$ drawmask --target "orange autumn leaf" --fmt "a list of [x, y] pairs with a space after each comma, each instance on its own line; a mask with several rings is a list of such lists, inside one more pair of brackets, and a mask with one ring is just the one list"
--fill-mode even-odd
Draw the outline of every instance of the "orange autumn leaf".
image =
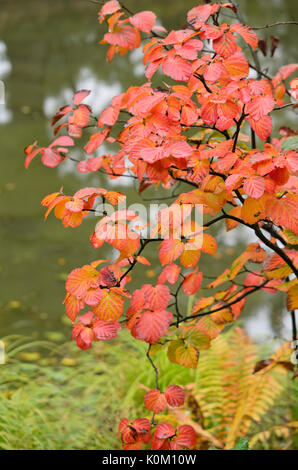
[[203, 276], [202, 272], [198, 272], [200, 273], [189, 273], [185, 278], [182, 284], [182, 289], [184, 293], [188, 295], [192, 295], [196, 293], [200, 287], [202, 282], [202, 278]]
[[166, 239], [160, 244], [159, 258], [161, 262], [162, 266], [164, 266], [171, 263], [177, 259], [182, 253], [184, 249], [184, 245], [182, 241], [179, 239], [174, 239], [168, 238], [170, 239]]
[[93, 309], [94, 314], [98, 317], [99, 320], [106, 321], [114, 321], [118, 320], [121, 316], [123, 312], [124, 302], [124, 298], [118, 293], [116, 289], [112, 287], [113, 288], [103, 290], [103, 292], [99, 304], [95, 307]]
[[242, 218], [245, 222], [249, 224], [253, 224], [262, 218], [264, 209], [264, 206], [261, 201], [251, 197], [247, 197], [244, 202], [243, 206], [241, 207], [240, 208], [240, 218]]
[[86, 295], [89, 288], [91, 287], [95, 288], [99, 286], [99, 280], [100, 276], [98, 271], [90, 265], [86, 265], [81, 268], [77, 268], [72, 271], [68, 276], [66, 283], [66, 290], [76, 298], [81, 299]]

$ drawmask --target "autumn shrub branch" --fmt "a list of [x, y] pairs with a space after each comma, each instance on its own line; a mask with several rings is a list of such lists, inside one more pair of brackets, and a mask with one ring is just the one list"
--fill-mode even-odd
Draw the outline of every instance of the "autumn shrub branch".
[[[130, 178], [141, 200], [149, 202], [170, 201], [169, 205], [159, 210], [156, 222], [143, 221], [135, 208], [126, 207], [126, 195], [121, 192], [97, 187], [81, 188], [73, 195], [67, 195], [62, 189], [45, 197], [41, 203], [46, 208], [45, 219], [52, 210], [65, 227], [77, 228], [90, 213], [98, 219], [90, 240], [95, 251], [108, 244], [117, 254], [114, 260], [97, 259], [72, 271], [66, 279], [65, 311], [73, 324], [73, 338], [82, 350], [90, 349], [94, 341], [107, 341], [116, 337], [124, 325], [135, 339], [148, 344], [146, 356], [155, 374], [155, 388], [146, 393], [143, 403], [153, 418], [122, 419], [118, 428], [124, 449], [139, 449], [150, 444], [153, 450], [195, 448], [198, 436], [192, 425], [177, 423], [176, 427], [158, 415], [166, 410], [184, 406], [186, 393], [179, 385], [169, 384], [163, 391], [160, 387], [159, 372], [152, 357], [160, 349], [167, 348], [167, 358], [175, 364], [196, 369], [201, 349], [212, 348], [212, 342], [226, 326], [237, 320], [244, 308], [248, 296], [259, 291], [287, 294], [286, 305], [292, 320], [292, 340], [297, 336], [295, 313], [298, 301], [297, 286], [297, 155], [298, 132], [285, 126], [280, 128], [278, 138], [273, 135], [272, 113], [286, 108], [297, 109], [298, 78], [290, 79], [298, 64], [284, 65], [272, 75], [262, 71], [257, 50], [267, 50], [254, 31], [284, 24], [298, 24], [292, 21], [252, 28], [247, 25], [234, 0], [228, 3], [206, 3], [195, 6], [187, 14], [187, 26], [169, 32], [157, 23], [156, 15], [149, 11], [135, 13], [115, 0], [102, 3], [97, 19], [108, 26], [101, 43], [108, 46], [107, 59], [110, 63], [117, 54], [123, 55], [140, 47], [143, 40], [143, 61], [146, 81], [140, 86], [132, 86], [114, 98], [97, 118], [88, 102], [90, 90], [79, 90], [74, 94], [72, 103], [62, 107], [51, 120], [55, 138], [49, 146], [41, 147], [35, 142], [26, 148], [25, 168], [39, 155], [44, 165], [54, 168], [69, 157], [81, 173], [101, 173], [111, 179]], [[256, 237], [256, 243], [249, 243], [224, 271], [211, 279], [199, 261], [203, 252], [213, 264], [219, 245], [208, 229], [219, 223], [228, 232], [242, 226], [252, 231]], [[150, 265], [152, 251], [158, 255], [159, 273], [155, 283], [140, 283], [134, 268]], [[86, 136], [87, 140], [81, 152], [82, 158], [74, 158], [70, 150]], [[194, 300], [186, 315], [182, 309], [181, 295]], [[235, 16], [230, 24], [223, 22], [221, 13], [228, 10]], [[151, 197], [142, 196], [149, 188], [166, 191]], [[157, 69], [162, 71], [162, 86], [155, 82]], [[130, 280], [136, 281], [140, 288], [129, 288]], [[257, 78], [250, 78], [250, 69], [257, 71]], [[197, 212], [202, 216], [199, 222], [191, 217]], [[103, 142], [109, 150], [103, 155], [101, 149]], [[244, 53], [247, 49], [252, 57], [249, 61]], [[279, 47], [277, 38], [272, 47]]]

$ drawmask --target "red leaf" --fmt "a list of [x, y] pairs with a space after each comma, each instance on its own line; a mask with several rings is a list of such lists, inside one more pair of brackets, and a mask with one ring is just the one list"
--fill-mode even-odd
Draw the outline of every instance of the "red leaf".
[[108, 43], [122, 48], [131, 50], [140, 46], [140, 35], [138, 30], [133, 27], [129, 25], [122, 25], [118, 26], [118, 30], [114, 32], [109, 32], [104, 35], [104, 40]]
[[222, 73], [224, 69], [223, 64], [214, 62], [209, 65], [207, 65], [204, 71], [203, 75], [206, 81], [214, 82], [218, 80]]
[[99, 13], [99, 18], [107, 16], [105, 15], [110, 15], [120, 10], [122, 8], [117, 0], [110, 0], [103, 5]]
[[84, 307], [84, 303], [82, 300], [78, 299], [69, 293], [66, 293], [66, 294], [65, 298], [63, 302], [65, 305], [65, 310], [67, 315], [70, 319], [71, 321], [75, 320], [78, 314]]
[[181, 268], [176, 265], [176, 264], [173, 263], [166, 266], [165, 267], [162, 271], [158, 278], [157, 284], [161, 283], [161, 284], [167, 281], [168, 282], [173, 285], [174, 284], [175, 284], [179, 276]]
[[98, 124], [102, 126], [105, 124], [105, 125], [112, 126], [116, 123], [119, 115], [120, 109], [121, 108], [117, 107], [110, 106], [102, 111], [98, 120]]
[[76, 339], [78, 347], [83, 350], [87, 350], [91, 347], [94, 336], [93, 332], [91, 328], [85, 327], [87, 328], [83, 328], [81, 332], [77, 337]]
[[83, 298], [87, 292], [90, 287], [96, 288], [99, 284], [99, 272], [93, 268], [89, 265], [86, 265], [81, 268], [74, 269], [68, 276], [66, 283], [66, 289], [69, 293], [78, 298]]
[[44, 165], [52, 168], [56, 167], [63, 159], [63, 158], [59, 152], [55, 149], [49, 148], [45, 148], [47, 149], [42, 150], [42, 153], [41, 160]]
[[167, 401], [169, 405], [174, 407], [178, 407], [183, 405], [185, 400], [185, 394], [184, 390], [180, 387], [176, 385], [171, 385], [166, 388], [165, 392], [165, 396]]
[[84, 297], [84, 302], [89, 306], [94, 307], [98, 305], [102, 297], [103, 293], [103, 292], [100, 288], [92, 289], [93, 288], [89, 289]]
[[249, 67], [248, 62], [246, 58], [243, 53], [239, 52], [236, 52], [236, 53], [229, 57], [224, 61], [224, 64], [229, 74], [232, 79], [240, 80], [242, 78], [246, 78], [249, 73]]
[[255, 121], [259, 121], [263, 116], [268, 114], [269, 112], [273, 110], [275, 103], [274, 99], [271, 96], [267, 95], [265, 96], [259, 96], [254, 98], [246, 105], [246, 109], [245, 109]]
[[256, 133], [259, 138], [263, 141], [266, 141], [269, 136], [271, 135], [272, 131], [272, 120], [270, 116], [266, 115], [263, 116], [257, 121], [251, 118], [247, 118], [252, 128]]
[[282, 66], [279, 70], [278, 72], [273, 79], [272, 82], [274, 86], [278, 85], [281, 81], [285, 80], [298, 68], [298, 64], [287, 64], [289, 65]]
[[197, 292], [200, 287], [202, 280], [202, 272], [198, 272], [200, 273], [191, 273], [187, 274], [182, 284], [182, 289], [186, 295], [192, 295]]
[[[126, 445], [127, 444], [133, 444], [132, 449], [136, 449], [140, 448], [140, 443], [148, 443], [150, 439], [150, 431], [151, 425], [148, 419], [144, 418], [140, 418], [133, 421], [129, 421], [128, 419], [124, 418], [120, 421], [119, 427], [118, 434], [121, 434], [122, 443]], [[129, 446], [124, 446], [124, 448], [129, 449]]]
[[156, 20], [156, 16], [153, 12], [149, 11], [142, 11], [129, 18], [130, 23], [134, 26], [141, 31], [146, 33], [150, 33], [154, 25]]
[[107, 322], [99, 320], [98, 320], [94, 323], [93, 330], [95, 335], [98, 339], [103, 340], [109, 340], [113, 338], [117, 337], [117, 329], [121, 329], [121, 325], [117, 322]]
[[173, 313], [163, 310], [153, 312], [147, 311], [140, 315], [140, 317], [136, 320], [135, 329], [137, 339], [139, 339], [151, 344], [157, 343], [161, 337], [167, 333], [169, 326], [173, 320]]
[[160, 246], [159, 256], [162, 266], [172, 263], [174, 261], [180, 256], [184, 249], [184, 245], [182, 241], [180, 239], [176, 239], [168, 238], [163, 241]]
[[106, 130], [102, 132], [98, 132], [92, 135], [87, 143], [84, 148], [84, 151], [89, 155], [95, 152], [95, 150], [97, 150], [104, 141], [107, 136], [107, 130]]
[[77, 166], [78, 171], [82, 172], [80, 173], [94, 172], [98, 171], [98, 169], [102, 166], [103, 158], [102, 156], [98, 157], [92, 157], [87, 159], [89, 160], [84, 160], [78, 163]]
[[78, 318], [79, 321], [85, 325], [90, 325], [93, 319], [93, 315], [94, 316], [92, 311], [89, 311], [79, 317]]
[[53, 141], [49, 147], [50, 148], [54, 146], [60, 146], [64, 147], [70, 146], [74, 146], [74, 141], [71, 137], [67, 136], [60, 136]]
[[165, 422], [161, 422], [163, 423], [158, 424], [155, 431], [154, 436], [159, 439], [166, 439], [171, 437], [175, 435], [176, 431], [174, 427], [170, 424]]
[[142, 291], [144, 294], [146, 304], [146, 308], [149, 308], [153, 310], [157, 310], [166, 308], [171, 298], [169, 287], [164, 285], [160, 284], [154, 287], [150, 284], [142, 285]]
[[213, 41], [213, 45], [214, 51], [223, 57], [226, 58], [234, 54], [237, 50], [237, 45], [234, 38], [233, 34], [229, 32], [227, 32], [222, 35], [222, 36], [218, 38]]
[[277, 185], [281, 186], [285, 185], [288, 181], [290, 177], [290, 174], [287, 168], [285, 167], [281, 167], [283, 168], [276, 168], [272, 171], [270, 173], [270, 178], [274, 180], [274, 181]]
[[155, 389], [148, 391], [145, 397], [144, 401], [145, 407], [149, 410], [154, 412], [155, 413], [160, 413], [166, 409], [167, 405], [167, 400], [165, 396], [165, 394], [161, 393], [159, 389]]
[[181, 57], [177, 56], [169, 50], [165, 59], [162, 64], [162, 69], [164, 73], [175, 80], [180, 81], [186, 81], [190, 78], [192, 71], [192, 67], [191, 63]]
[[148, 419], [144, 418], [139, 418], [135, 420], [134, 419], [133, 426], [139, 434], [140, 433], [148, 432], [150, 430], [151, 426], [151, 425]]
[[81, 212], [84, 207], [84, 202], [80, 199], [74, 198], [74, 199], [69, 201], [65, 204], [65, 208], [70, 211], [76, 213]]
[[70, 119], [70, 124], [73, 124], [74, 126], [81, 127], [79, 128], [84, 127], [88, 124], [89, 120], [89, 114], [90, 116], [89, 108], [85, 105], [80, 105], [79, 108], [74, 111], [73, 115]]
[[117, 284], [117, 280], [114, 273], [113, 272], [107, 265], [106, 267], [102, 268], [100, 272], [100, 284], [103, 286], [111, 287], [116, 285]]
[[185, 447], [189, 448], [193, 447], [196, 443], [196, 434], [192, 426], [188, 425], [183, 425], [178, 428], [177, 432], [177, 436], [175, 440], [175, 441], [180, 448], [184, 448]]
[[251, 176], [253, 177], [246, 178], [244, 182], [243, 188], [247, 195], [255, 199], [259, 199], [264, 193], [265, 189], [264, 179], [262, 177], [258, 176]]
[[201, 5], [199, 5], [193, 8], [188, 12], [187, 16], [187, 20], [191, 25], [195, 27], [200, 27], [201, 23], [205, 23], [207, 21], [211, 14], [213, 5], [209, 4]]
[[76, 105], [80, 105], [83, 100], [90, 94], [90, 90], [81, 90], [77, 92], [74, 95], [73, 99], [73, 103]]
[[251, 28], [240, 23], [236, 23], [238, 24], [233, 24], [230, 26], [230, 30], [239, 34], [243, 38], [245, 42], [251, 46], [255, 51], [258, 46], [258, 39], [257, 35]]

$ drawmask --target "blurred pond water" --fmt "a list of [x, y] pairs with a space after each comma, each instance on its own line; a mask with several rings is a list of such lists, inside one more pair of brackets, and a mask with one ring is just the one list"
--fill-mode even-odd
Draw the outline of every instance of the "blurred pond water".
[[[97, 23], [98, 4], [89, 0], [0, 0], [0, 77], [5, 83], [6, 105], [0, 105], [1, 170], [0, 175], [0, 307], [1, 323], [0, 336], [15, 333], [24, 333], [37, 336], [46, 331], [63, 331], [67, 329], [62, 301], [64, 297], [64, 280], [69, 271], [95, 259], [115, 257], [115, 253], [106, 245], [96, 252], [87, 240], [95, 224], [94, 218], [89, 217], [81, 227], [66, 230], [54, 216], [44, 223], [40, 201], [45, 195], [57, 190], [63, 185], [66, 193], [71, 194], [83, 186], [109, 187], [103, 174], [79, 175], [69, 160], [56, 169], [45, 168], [36, 158], [27, 172], [24, 168], [23, 148], [37, 139], [41, 145], [47, 145], [52, 137], [48, 119], [59, 107], [70, 102], [74, 91], [84, 87], [93, 91], [89, 101], [97, 114], [107, 105], [112, 97], [132, 84], [141, 85], [144, 81], [140, 50], [123, 57], [116, 57], [112, 64], [107, 64], [105, 57], [106, 47], [97, 45], [105, 29]], [[288, 323], [286, 313], [282, 311], [283, 297], [259, 293], [255, 299], [249, 299], [244, 315], [249, 332], [260, 338], [287, 334]], [[297, 18], [297, 2], [293, 0], [273, 0], [269, 2], [252, 0], [238, 0], [240, 8], [249, 25], [258, 26], [277, 21], [289, 20]], [[152, 8], [166, 28], [184, 27], [186, 12], [197, 3], [192, 0], [161, 1], [127, 0], [127, 7], [134, 12]], [[251, 237], [246, 230], [231, 232], [226, 237], [220, 228], [220, 247], [218, 255], [201, 259], [200, 268], [210, 276], [220, 273], [229, 265]], [[293, 26], [281, 26], [260, 31], [260, 37], [278, 36], [281, 41], [273, 59], [265, 59], [266, 66], [273, 75], [281, 64], [295, 62], [296, 46]], [[138, 269], [137, 274], [140, 282], [153, 282], [158, 274], [153, 253], [148, 249], [152, 267]], [[142, 202], [127, 179], [113, 181], [113, 188], [128, 191], [129, 202]], [[279, 123], [293, 125], [295, 117], [290, 110], [274, 114], [276, 129]], [[144, 197], [149, 197], [154, 193], [149, 191]]]

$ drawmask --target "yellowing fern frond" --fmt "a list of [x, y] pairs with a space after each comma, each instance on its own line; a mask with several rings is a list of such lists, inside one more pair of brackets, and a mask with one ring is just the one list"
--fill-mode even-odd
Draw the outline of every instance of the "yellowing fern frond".
[[[244, 437], [250, 432], [256, 424], [261, 422], [262, 418], [268, 413], [283, 390], [278, 377], [284, 374], [285, 370], [281, 368], [275, 368], [274, 373], [271, 369], [266, 373], [253, 374], [258, 355], [257, 346], [253, 344], [245, 331], [239, 328], [235, 328], [226, 334], [219, 336], [214, 340], [210, 349], [202, 351], [196, 374], [195, 383], [189, 386], [189, 393], [198, 404], [204, 418], [204, 427], [224, 445], [225, 449], [233, 448], [239, 437]], [[261, 438], [256, 438], [255, 442], [267, 438], [268, 434], [259, 433]], [[289, 348], [283, 348], [277, 355], [284, 354]]]
[[250, 448], [255, 448], [256, 444], [261, 443], [265, 445], [272, 436], [275, 435], [280, 438], [288, 439], [292, 430], [298, 429], [298, 422], [296, 421], [294, 422], [290, 422], [283, 425], [278, 425], [274, 426], [267, 430], [258, 433], [250, 439]]

